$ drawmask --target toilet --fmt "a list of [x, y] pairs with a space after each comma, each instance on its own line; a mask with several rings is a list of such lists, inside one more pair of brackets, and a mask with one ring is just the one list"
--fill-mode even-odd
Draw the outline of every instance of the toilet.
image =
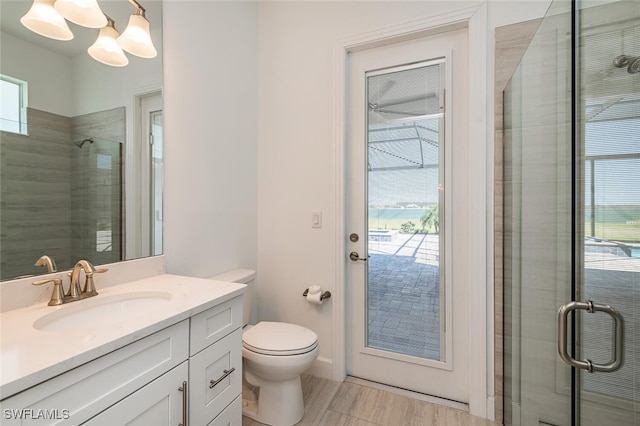
[[242, 348], [243, 364], [243, 415], [264, 424], [275, 426], [290, 426], [300, 422], [304, 413], [304, 404], [300, 379], [300, 375], [311, 366], [318, 356], [319, 351], [317, 334], [307, 328], [290, 323], [262, 321], [248, 326], [254, 294], [255, 271], [247, 269], [235, 269], [209, 278], [215, 280], [242, 283], [247, 285], [243, 298], [243, 326]]

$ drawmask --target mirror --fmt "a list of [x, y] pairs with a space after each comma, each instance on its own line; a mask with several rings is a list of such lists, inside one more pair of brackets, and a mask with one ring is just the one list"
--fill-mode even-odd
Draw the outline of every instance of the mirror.
[[[32, 0], [3, 0], [0, 4], [0, 59], [2, 130], [0, 134], [0, 281], [47, 273], [46, 268], [33, 266], [42, 254], [53, 258], [59, 271], [70, 269], [77, 260], [85, 258], [96, 265], [162, 254], [162, 191], [163, 169], [162, 118], [162, 2], [158, 0], [140, 0], [149, 22], [151, 37], [158, 54], [154, 59], [144, 59], [126, 53], [129, 63], [123, 67], [113, 67], [97, 62], [86, 51], [98, 37], [99, 29], [85, 28], [66, 21], [75, 37], [69, 41], [57, 41], [35, 34], [20, 24], [20, 18], [31, 8]], [[128, 0], [98, 0], [101, 10], [115, 21], [115, 28], [123, 32], [135, 8]], [[14, 87], [25, 87], [26, 104], [18, 107], [19, 119], [6, 118], [8, 92]]]

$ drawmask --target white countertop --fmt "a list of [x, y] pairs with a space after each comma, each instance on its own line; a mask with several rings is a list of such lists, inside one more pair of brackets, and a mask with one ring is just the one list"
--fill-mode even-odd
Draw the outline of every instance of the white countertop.
[[[46, 302], [0, 314], [0, 400], [5, 398], [142, 338], [214, 306], [240, 295], [244, 292], [245, 285], [241, 284], [164, 274], [107, 288], [101, 290], [97, 279], [98, 296], [58, 306], [48, 306]], [[142, 291], [165, 291], [172, 294], [171, 299], [150, 309], [132, 313], [119, 313], [125, 320], [94, 328], [89, 324], [79, 326], [63, 331], [40, 331], [33, 327], [34, 322], [48, 313], [95, 300], [102, 297]]]

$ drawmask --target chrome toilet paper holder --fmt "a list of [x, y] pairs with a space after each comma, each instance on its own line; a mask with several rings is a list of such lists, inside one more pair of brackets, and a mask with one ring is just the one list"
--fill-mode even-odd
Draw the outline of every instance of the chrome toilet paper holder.
[[[326, 291], [321, 294], [320, 299], [321, 301], [327, 299], [331, 297], [331, 293], [328, 291]], [[308, 295], [309, 289], [305, 289], [302, 295], [305, 297]]]

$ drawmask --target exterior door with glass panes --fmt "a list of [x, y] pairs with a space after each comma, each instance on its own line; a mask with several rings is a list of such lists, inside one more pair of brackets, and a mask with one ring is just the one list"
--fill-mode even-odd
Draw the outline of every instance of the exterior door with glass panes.
[[349, 87], [347, 201], [347, 366], [349, 375], [389, 385], [464, 402], [468, 402], [468, 245], [467, 236], [470, 210], [468, 200], [467, 82], [467, 29], [462, 29], [349, 54]]

